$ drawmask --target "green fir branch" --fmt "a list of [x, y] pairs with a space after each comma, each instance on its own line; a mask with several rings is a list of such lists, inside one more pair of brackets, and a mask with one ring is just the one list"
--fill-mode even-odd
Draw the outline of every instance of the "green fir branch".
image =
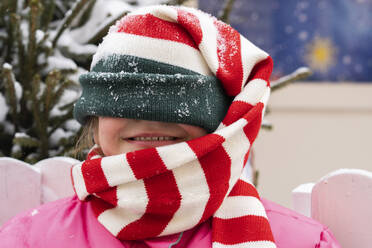
[[107, 33], [109, 29], [115, 22], [123, 17], [129, 13], [129, 11], [123, 11], [123, 12], [113, 17], [109, 18], [102, 24], [98, 27], [94, 33], [90, 36], [85, 43], [90, 44], [95, 44], [99, 43], [102, 39]]
[[28, 136], [29, 137], [16, 137], [13, 139], [13, 143], [22, 147], [31, 148], [36, 148], [40, 146], [40, 142], [36, 139]]
[[43, 38], [42, 39], [38, 44], [37, 48], [37, 52], [38, 56], [42, 55], [45, 56], [45, 62], [38, 62], [37, 67], [37, 71], [43, 71], [43, 69], [47, 67], [48, 63], [46, 59], [48, 57], [52, 54], [53, 51], [50, 46], [49, 47], [46, 43], [49, 39], [49, 33], [45, 33]]
[[47, 128], [48, 123], [45, 119], [45, 115], [41, 114], [42, 108], [42, 104], [39, 98], [38, 99], [38, 94], [40, 87], [41, 82], [39, 74], [36, 74], [33, 79], [32, 83], [33, 87], [31, 92], [32, 108], [32, 112], [36, 129], [36, 135], [35, 135], [40, 141], [38, 148], [39, 148], [39, 153], [40, 157], [39, 159], [47, 158], [49, 153], [48, 151], [49, 149], [49, 144]]
[[9, 16], [14, 13], [16, 12], [16, 6], [15, 1], [9, 0], [2, 0], [1, 3], [1, 12], [2, 24], [4, 25], [5, 29], [5, 30], [8, 35], [7, 39], [5, 43], [5, 48], [3, 52], [4, 54], [4, 61], [10, 63], [12, 62], [12, 56], [14, 39], [13, 34], [14, 25], [9, 20]]
[[273, 125], [270, 123], [262, 123], [261, 126], [261, 128], [269, 131], [273, 130]]
[[40, 83], [41, 85], [40, 79], [41, 81], [39, 74], [37, 74], [33, 77], [32, 84], [32, 88], [30, 96], [32, 104], [32, 111], [34, 119], [35, 125], [37, 132], [37, 133], [41, 133], [43, 128], [43, 125], [41, 117], [43, 117], [41, 115], [40, 102], [38, 98], [38, 94], [40, 89]]
[[29, 3], [30, 10], [29, 21], [29, 36], [27, 52], [28, 53], [26, 69], [26, 78], [32, 78], [34, 74], [37, 62], [37, 51], [36, 32], [39, 27], [39, 22], [40, 10], [41, 8], [39, 0], [31, 0]]
[[3, 68], [2, 72], [3, 76], [3, 80], [5, 87], [5, 93], [6, 101], [8, 102], [13, 123], [14, 123], [16, 129], [18, 127], [18, 123], [17, 106], [18, 106], [15, 88], [15, 78], [11, 67], [9, 66], [4, 65]]
[[258, 170], [255, 170], [253, 173], [253, 184], [256, 188], [258, 186], [260, 173]]
[[95, 4], [96, 4], [96, 0], [91, 0], [81, 11], [81, 16], [78, 21], [77, 26], [77, 27], [81, 27], [82, 26], [88, 21], [91, 16], [91, 13]]
[[[76, 141], [76, 136], [71, 136], [60, 140], [60, 147], [62, 147], [63, 148], [59, 154], [56, 155], [61, 156], [75, 157], [75, 150], [74, 146], [75, 146], [77, 139]], [[81, 159], [83, 159], [82, 157]]]
[[59, 106], [59, 110], [63, 111], [68, 109], [72, 109], [75, 103], [75, 101], [74, 100], [73, 102], [66, 104], [60, 107]]
[[42, 0], [41, 4], [42, 4], [43, 9], [41, 17], [41, 29], [45, 32], [47, 31], [50, 23], [52, 21], [55, 10], [55, 0]]
[[34, 153], [31, 153], [27, 155], [25, 159], [24, 159], [26, 163], [33, 164], [37, 163], [40, 160], [38, 154]]
[[72, 9], [68, 11], [65, 15], [65, 17], [62, 21], [57, 30], [56, 34], [53, 39], [52, 44], [53, 47], [56, 47], [58, 40], [62, 34], [70, 25], [74, 19], [85, 5], [86, 4], [92, 0], [81, 0], [77, 2], [76, 2]]
[[59, 128], [67, 121], [71, 119], [73, 119], [73, 109], [71, 108], [67, 113], [61, 116], [57, 116], [53, 117], [50, 119], [50, 124], [51, 122], [52, 126], [49, 131], [48, 134], [49, 136]]
[[17, 1], [11, 0], [5, 0], [7, 7], [7, 11], [9, 11], [11, 13], [15, 13], [17, 10]]
[[235, 0], [226, 0], [223, 9], [220, 11], [218, 19], [226, 23], [229, 23], [229, 20], [230, 14], [232, 10]]
[[188, 1], [186, 0], [170, 0], [165, 4], [168, 5], [181, 5], [185, 3], [186, 2]]
[[20, 151], [13, 152], [11, 153], [11, 157], [19, 160], [22, 160], [23, 153], [21, 149]]
[[43, 105], [44, 113], [43, 111], [44, 117], [44, 121], [48, 122], [50, 109], [51, 110], [54, 106], [53, 102], [55, 97], [55, 95], [54, 91], [59, 82], [61, 78], [61, 74], [58, 70], [54, 70], [50, 72], [49, 72], [46, 78], [45, 82], [46, 86], [43, 93], [41, 97], [41, 101]]
[[76, 85], [76, 83], [71, 80], [65, 80], [59, 87], [55, 93], [53, 98], [52, 101], [52, 106], [56, 105], [59, 101], [65, 91], [66, 90]]
[[[27, 63], [23, 63], [25, 62], [25, 47], [23, 41], [24, 38], [20, 29], [20, 16], [17, 14], [11, 14], [10, 19], [11, 17], [11, 24], [13, 25], [14, 29], [14, 34], [18, 50], [17, 54], [18, 56], [18, 65], [20, 69], [20, 71], [25, 71]], [[21, 80], [21, 82], [25, 82], [27, 80]]]
[[300, 67], [293, 72], [280, 78], [277, 80], [271, 82], [271, 90], [274, 91], [284, 87], [293, 82], [304, 79], [308, 77], [312, 74], [312, 71], [307, 67]]

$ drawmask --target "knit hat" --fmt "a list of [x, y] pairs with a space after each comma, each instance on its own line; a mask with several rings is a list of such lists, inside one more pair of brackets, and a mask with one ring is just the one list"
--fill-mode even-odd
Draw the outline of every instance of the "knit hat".
[[93, 58], [90, 72], [81, 76], [80, 80], [83, 90], [82, 95], [75, 105], [74, 113], [75, 117], [80, 123], [84, 123], [86, 117], [91, 115], [98, 116], [107, 116], [189, 124], [199, 126], [210, 132], [214, 131], [225, 115], [232, 99], [224, 90], [221, 83], [210, 68], [207, 60], [198, 48], [200, 42], [189, 26], [191, 20], [185, 15], [179, 23], [162, 19], [150, 14], [142, 16], [135, 13], [126, 16], [115, 24], [104, 39]]
[[[99, 145], [93, 147], [86, 160], [72, 168], [72, 177], [75, 191], [80, 200], [89, 200], [97, 219], [108, 231], [120, 240], [139, 240], [172, 234], [187, 230], [211, 219], [212, 241], [212, 248], [243, 247], [250, 248], [259, 247], [276, 248], [266, 212], [255, 188], [251, 183], [245, 181], [241, 174], [260, 127], [263, 113], [270, 93], [269, 78], [272, 68], [272, 59], [264, 52], [252, 44], [229, 26], [204, 13], [194, 9], [164, 6], [156, 6], [138, 10], [117, 23], [105, 40], [94, 58], [93, 67], [101, 63], [104, 65], [110, 55], [117, 56], [127, 55], [158, 62], [154, 67], [158, 69], [161, 62], [167, 67], [181, 62], [183, 69], [191, 71], [207, 77], [208, 68], [219, 80], [225, 95], [235, 96], [225, 116], [215, 132], [198, 138], [167, 146], [154, 147], [116, 155], [102, 157]], [[110, 76], [115, 79], [121, 76], [120, 71], [97, 81], [87, 80], [82, 91], [104, 91], [103, 87], [113, 87]], [[187, 77], [191, 74], [167, 74], [162, 72], [162, 76], [155, 75], [159, 80], [150, 82], [149, 95], [154, 94], [150, 91], [164, 81], [163, 77]], [[139, 70], [136, 66], [132, 73], [122, 72], [126, 79], [117, 83], [123, 86], [129, 81], [135, 89], [136, 84], [129, 77], [136, 77]], [[165, 23], [169, 26], [181, 26], [179, 33], [170, 35], [159, 23]], [[197, 56], [192, 55], [193, 50], [200, 55], [208, 66], [202, 67], [202, 59], [197, 67], [193, 62]], [[187, 33], [192, 39], [194, 46], [183, 43], [182, 33]], [[148, 20], [155, 24], [151, 30], [146, 24]], [[147, 82], [141, 75], [137, 78], [140, 83]], [[123, 97], [114, 93], [110, 98]], [[164, 58], [171, 57], [171, 64]], [[179, 51], [171, 46], [180, 46]], [[175, 86], [170, 81], [168, 88]], [[82, 98], [90, 95], [83, 92]], [[110, 62], [111, 70], [116, 67]], [[127, 98], [137, 97], [134, 93]], [[140, 69], [146, 72], [148, 66]], [[106, 42], [108, 49], [102, 48]], [[202, 85], [209, 80], [203, 79]], [[128, 22], [134, 25], [122, 25]], [[168, 46], [172, 48], [164, 53]], [[162, 52], [154, 56], [162, 48]], [[145, 89], [136, 91], [142, 93]], [[105, 103], [112, 100], [107, 98]], [[182, 57], [191, 59], [177, 59]], [[129, 42], [133, 38], [135, 42]]]

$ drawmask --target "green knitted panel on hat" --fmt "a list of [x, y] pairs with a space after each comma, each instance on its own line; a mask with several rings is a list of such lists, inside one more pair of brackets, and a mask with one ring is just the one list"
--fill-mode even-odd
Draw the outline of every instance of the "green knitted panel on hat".
[[[225, 94], [221, 84], [215, 76], [205, 76], [176, 66], [167, 65], [165, 69], [169, 74], [165, 74], [160, 68], [164, 65], [153, 61], [136, 58], [136, 69], [130, 69], [124, 67], [117, 69], [120, 65], [128, 65], [128, 56], [121, 62], [116, 61], [123, 59], [117, 57], [115, 62], [118, 67], [104, 66], [105, 62], [98, 62], [94, 68], [97, 71], [84, 74], [79, 78], [83, 89], [82, 95], [75, 105], [74, 112], [74, 116], [80, 123], [84, 123], [86, 116], [105, 116], [158, 121], [180, 123], [188, 124], [202, 127], [209, 132], [213, 132], [222, 120], [226, 113], [232, 99]], [[107, 71], [110, 67], [116, 72], [96, 72], [99, 70]], [[149, 67], [162, 74], [149, 73]], [[185, 70], [187, 74], [181, 74]]]
[[198, 73], [181, 67], [147, 59], [129, 55], [123, 55], [113, 54], [99, 60], [94, 66], [91, 71], [98, 72], [107, 72], [118, 73], [122, 72], [135, 73], [140, 73], [163, 74], [167, 74], [171, 75], [177, 73], [187, 75], [201, 75]]

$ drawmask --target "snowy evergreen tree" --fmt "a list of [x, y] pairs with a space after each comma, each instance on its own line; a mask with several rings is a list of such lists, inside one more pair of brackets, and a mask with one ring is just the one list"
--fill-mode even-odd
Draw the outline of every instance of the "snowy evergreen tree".
[[97, 45], [113, 23], [138, 6], [154, 4], [181, 4], [187, 1], [177, 0], [77, 0], [1, 0], [0, 5], [0, 150], [0, 156], [9, 156], [32, 163], [48, 157], [62, 155], [71, 155], [77, 136], [80, 131], [80, 126], [72, 117], [73, 104], [80, 94], [80, 88], [78, 82], [78, 76], [88, 70], [92, 55], [96, 52]]
[[[56, 32], [72, 7], [78, 9], [78, 5], [73, 5], [73, 1], [51, 1], [45, 0], [17, 1], [7, 0], [0, 3], [0, 48], [1, 52], [0, 61], [1, 68], [0, 87], [0, 140], [0, 151], [2, 155], [9, 156], [32, 162], [51, 156], [62, 154], [70, 149], [73, 137], [80, 128], [72, 119], [72, 104], [78, 94], [78, 85], [70, 76], [79, 68], [73, 60], [61, 56], [61, 51], [55, 47]], [[61, 66], [54, 66], [57, 62]]]

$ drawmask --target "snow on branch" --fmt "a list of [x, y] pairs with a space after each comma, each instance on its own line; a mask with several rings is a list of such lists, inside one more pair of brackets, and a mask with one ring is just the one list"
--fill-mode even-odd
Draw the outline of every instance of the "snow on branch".
[[181, 5], [185, 3], [186, 2], [188, 1], [186, 0], [169, 0], [169, 1], [165, 3], [168, 5]]
[[299, 68], [293, 72], [276, 80], [271, 82], [271, 90], [274, 91], [283, 87], [295, 81], [303, 79], [309, 77], [312, 73], [312, 71], [307, 67], [301, 67]]
[[86, 43], [90, 44], [94, 44], [101, 40], [101, 39], [108, 31], [110, 27], [111, 26], [118, 20], [122, 17], [126, 15], [131, 11], [128, 10], [126, 10], [116, 15], [109, 18], [96, 29], [96, 33], [95, 31], [87, 40]]
[[92, 0], [81, 0], [77, 2], [76, 2], [74, 6], [66, 13], [65, 17], [62, 21], [57, 29], [56, 35], [54, 37], [52, 43], [53, 47], [55, 47], [59, 38], [66, 28], [68, 28], [74, 19], [87, 3], [91, 1]]

